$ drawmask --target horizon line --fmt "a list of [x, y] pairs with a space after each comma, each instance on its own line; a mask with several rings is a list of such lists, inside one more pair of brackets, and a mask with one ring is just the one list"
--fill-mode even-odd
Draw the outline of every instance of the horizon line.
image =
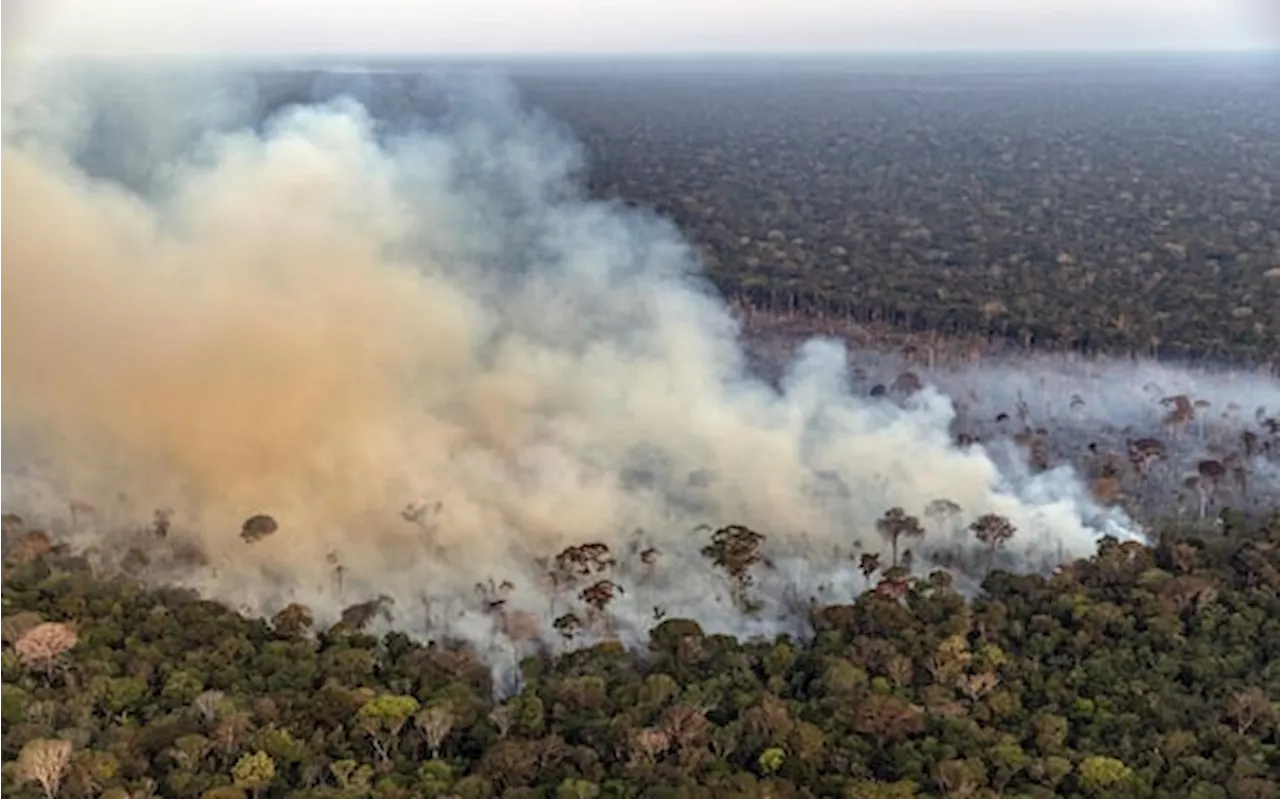
[[1280, 56], [1280, 44], [1267, 46], [1135, 48], [1089, 47], [931, 48], [874, 48], [802, 51], [796, 50], [621, 51], [522, 51], [468, 52], [424, 51], [384, 52], [360, 51], [222, 52], [86, 53], [31, 52], [19, 55], [40, 60], [108, 60], [120, 61], [154, 59], [235, 61], [281, 60], [306, 61], [352, 59], [375, 61], [403, 60], [450, 61], [489, 61], [610, 60], [617, 61], [744, 60], [813, 60], [879, 58], [933, 58], [942, 57], [995, 58], [1043, 56], [1092, 58], [1102, 56], [1136, 57], [1219, 56], [1237, 57]]

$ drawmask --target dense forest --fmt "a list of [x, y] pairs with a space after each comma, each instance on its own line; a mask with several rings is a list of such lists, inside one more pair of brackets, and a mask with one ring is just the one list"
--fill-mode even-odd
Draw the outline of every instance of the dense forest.
[[[707, 276], [746, 322], [742, 335], [755, 365], [781, 369], [800, 340], [820, 332], [855, 343], [850, 391], [872, 403], [899, 403], [935, 384], [958, 401], [944, 445], [963, 452], [1004, 443], [1031, 475], [1070, 465], [1084, 477], [1091, 501], [1140, 521], [1146, 541], [1102, 537], [1092, 555], [1027, 574], [1009, 542], [1024, 543], [1006, 518], [989, 513], [956, 530], [954, 553], [926, 550], [923, 529], [959, 509], [941, 498], [916, 517], [894, 507], [875, 525], [882, 549], [837, 555], [859, 590], [795, 599], [793, 631], [772, 638], [716, 635], [708, 621], [655, 614], [645, 641], [622, 640], [615, 596], [636, 591], [612, 558], [649, 566], [656, 550], [617, 553], [587, 541], [541, 561], [573, 578], [549, 634], [527, 635], [520, 612], [504, 608], [506, 581], [475, 587], [516, 673], [499, 675], [490, 652], [448, 635], [414, 635], [390, 622], [382, 596], [329, 613], [294, 602], [263, 618], [158, 578], [148, 566], [180, 550], [166, 511], [106, 561], [6, 512], [2, 582], [2, 790], [19, 799], [447, 799], [725, 798], [970, 799], [1280, 799], [1280, 423], [1272, 393], [1280, 343], [1280, 226], [1273, 190], [1280, 177], [1280, 115], [1275, 82], [1215, 72], [1039, 72], [912, 74], [877, 72], [584, 74], [579, 70], [518, 74], [522, 99], [546, 109], [584, 141], [584, 179], [592, 196], [653, 209], [671, 219], [700, 253]], [[370, 82], [366, 75], [279, 70], [257, 77], [257, 102], [265, 109], [354, 91], [391, 128], [438, 104], [413, 66]], [[771, 567], [762, 545], [791, 531], [753, 530], [720, 518], [695, 546], [729, 588], [735, 619], [757, 618], [753, 579]], [[1260, 364], [1260, 370], [1151, 375], [1110, 353]], [[253, 546], [279, 529], [274, 517], [252, 516], [231, 546]], [[428, 503], [401, 514], [425, 531]]]
[[1263, 73], [1216, 64], [1037, 69], [1034, 62], [992, 73], [960, 61], [944, 73], [914, 74], [890, 66], [774, 74], [625, 75], [606, 81], [547, 75], [525, 79], [528, 94], [580, 129], [589, 144], [595, 192], [656, 208], [699, 245], [710, 276], [723, 294], [755, 309], [913, 331], [1007, 339], [1020, 347], [1267, 362], [1280, 350], [1280, 234], [1273, 191], [1280, 174], [1280, 116], [1276, 82]]
[[[88, 562], [30, 530], [11, 540], [3, 581], [3, 776], [6, 795], [17, 797], [202, 797], [206, 799], [289, 797], [851, 797], [1139, 797], [1265, 799], [1280, 793], [1280, 511], [1256, 524], [1230, 511], [1199, 527], [1165, 528], [1153, 546], [1102, 539], [1095, 555], [1043, 576], [992, 570], [975, 598], [961, 596], [944, 570], [914, 581], [888, 570], [876, 589], [831, 605], [812, 605], [805, 636], [745, 641], [705, 633], [694, 620], [665, 619], [652, 630], [647, 648], [633, 652], [610, 640], [579, 650], [549, 645], [522, 661], [519, 692], [497, 699], [490, 670], [474, 653], [445, 641], [422, 643], [396, 632], [373, 636], [365, 626], [375, 615], [356, 608], [335, 626], [316, 630], [308, 608], [291, 604], [270, 620], [248, 617], [182, 589], [146, 587], [123, 576], [95, 575]], [[729, 527], [708, 544], [708, 552], [731, 562], [762, 535]], [[974, 525], [985, 542], [1001, 535]], [[863, 562], [869, 581], [880, 565]]]

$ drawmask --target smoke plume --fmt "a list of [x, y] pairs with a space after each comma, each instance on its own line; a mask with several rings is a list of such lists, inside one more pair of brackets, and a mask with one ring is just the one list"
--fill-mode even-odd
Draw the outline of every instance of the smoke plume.
[[[651, 215], [584, 198], [581, 150], [550, 120], [529, 110], [500, 81], [449, 78], [447, 112], [408, 131], [384, 127], [351, 98], [293, 106], [262, 120], [207, 105], [203, 89], [130, 95], [129, 154], [94, 145], [96, 103], [125, 103], [125, 92], [31, 90], [5, 94], [3, 386], [7, 509], [46, 519], [63, 518], [68, 499], [94, 506], [71, 532], [106, 558], [122, 556], [120, 532], [144, 526], [158, 507], [174, 510], [170, 538], [151, 547], [154, 574], [268, 614], [295, 600], [331, 620], [344, 605], [385, 593], [405, 629], [436, 623], [481, 642], [493, 627], [473, 595], [476, 583], [512, 581], [510, 605], [549, 618], [581, 604], [571, 595], [549, 604], [535, 561], [575, 544], [606, 542], [618, 560], [614, 578], [627, 591], [610, 606], [623, 636], [643, 633], [657, 606], [722, 631], [776, 631], [785, 590], [845, 599], [863, 586], [856, 552], [888, 550], [874, 523], [892, 505], [919, 516], [931, 499], [948, 498], [964, 509], [949, 527], [927, 523], [914, 568], [929, 569], [928, 554], [983, 512], [1005, 514], [1018, 529], [1004, 557], [1033, 561], [1092, 550], [1100, 528], [1126, 536], [1129, 523], [1099, 510], [1068, 466], [1034, 474], [952, 444], [953, 403], [932, 386], [895, 400], [854, 395], [845, 349], [825, 339], [806, 342], [777, 385], [749, 374], [733, 316], [699, 277], [695, 255], [670, 224]], [[747, 617], [729, 608], [724, 579], [699, 553], [712, 529], [734, 522], [767, 535], [757, 589], [765, 608]], [[241, 522], [259, 512], [274, 516], [280, 529], [253, 544], [241, 539]], [[658, 562], [642, 566], [633, 553], [653, 547]]]

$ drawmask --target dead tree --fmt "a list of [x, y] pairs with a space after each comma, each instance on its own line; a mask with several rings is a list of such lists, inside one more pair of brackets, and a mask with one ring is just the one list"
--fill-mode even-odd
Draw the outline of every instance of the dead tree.
[[72, 756], [73, 744], [69, 741], [61, 739], [34, 739], [26, 743], [19, 752], [17, 763], [17, 775], [19, 782], [35, 782], [40, 785], [46, 799], [53, 799], [57, 795], [68, 772]]
[[43, 622], [31, 628], [17, 641], [14, 648], [21, 663], [32, 670], [49, 677], [60, 664], [62, 656], [78, 644], [78, 635], [70, 625], [59, 622]]

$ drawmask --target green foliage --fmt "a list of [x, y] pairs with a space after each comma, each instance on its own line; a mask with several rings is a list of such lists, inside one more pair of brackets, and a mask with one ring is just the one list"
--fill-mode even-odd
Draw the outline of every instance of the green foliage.
[[1133, 776], [1132, 770], [1120, 760], [1102, 755], [1091, 755], [1082, 760], [1077, 769], [1077, 775], [1082, 788], [1095, 795], [1109, 795], [1130, 781]]
[[382, 694], [360, 707], [355, 716], [356, 726], [368, 735], [374, 746], [375, 750], [382, 759], [387, 760], [391, 758], [391, 753], [406, 723], [420, 708], [420, 704], [414, 697], [400, 695]]
[[1196, 544], [1195, 563], [1151, 577], [1162, 550], [1103, 542], [1097, 555], [1049, 577], [996, 572], [968, 602], [940, 581], [917, 582], [902, 602], [871, 595], [815, 610], [813, 638], [742, 642], [705, 632], [691, 620], [667, 619], [651, 632], [649, 651], [629, 652], [615, 644], [525, 659], [521, 693], [495, 702], [486, 666], [466, 651], [422, 645], [402, 635], [311, 634], [298, 626], [247, 619], [220, 605], [82, 572], [49, 584], [38, 568], [7, 576], [2, 589], [10, 611], [58, 620], [61, 607], [75, 607], [81, 640], [56, 681], [22, 671], [2, 688], [3, 790], [17, 799], [39, 799], [45, 789], [21, 772], [18, 755], [36, 742], [62, 739], [74, 745], [56, 794], [63, 799], [155, 795], [185, 799], [355, 799], [359, 797], [735, 797], [1091, 797], [1264, 799], [1279, 792], [1275, 664], [1280, 656], [1280, 549], [1255, 528]]
[[558, 786], [555, 795], [556, 799], [595, 799], [600, 796], [600, 787], [594, 783], [585, 780], [575, 779], [567, 779]]
[[777, 773], [782, 767], [786, 760], [786, 753], [781, 748], [771, 747], [762, 752], [757, 761], [762, 774], [771, 775]]
[[168, 700], [173, 708], [184, 706], [191, 703], [204, 689], [204, 682], [200, 677], [184, 670], [174, 670], [166, 679], [161, 694], [164, 699]]
[[823, 671], [822, 686], [824, 692], [835, 695], [851, 695], [869, 684], [869, 678], [865, 670], [844, 659], [832, 658]]
[[448, 762], [437, 759], [432, 759], [422, 763], [417, 772], [418, 782], [418, 790], [424, 795], [430, 797], [445, 796], [455, 781], [454, 769]]
[[25, 718], [27, 692], [18, 685], [5, 683], [0, 690], [0, 718], [6, 729], [10, 726], [20, 723]]
[[256, 793], [260, 789], [272, 781], [276, 774], [276, 765], [273, 759], [264, 752], [258, 751], [251, 754], [245, 754], [236, 762], [232, 770], [233, 781], [237, 787], [246, 788]]
[[668, 674], [660, 673], [647, 676], [640, 687], [637, 698], [637, 709], [648, 715], [655, 715], [679, 696], [681, 692], [681, 688], [678, 682]]

